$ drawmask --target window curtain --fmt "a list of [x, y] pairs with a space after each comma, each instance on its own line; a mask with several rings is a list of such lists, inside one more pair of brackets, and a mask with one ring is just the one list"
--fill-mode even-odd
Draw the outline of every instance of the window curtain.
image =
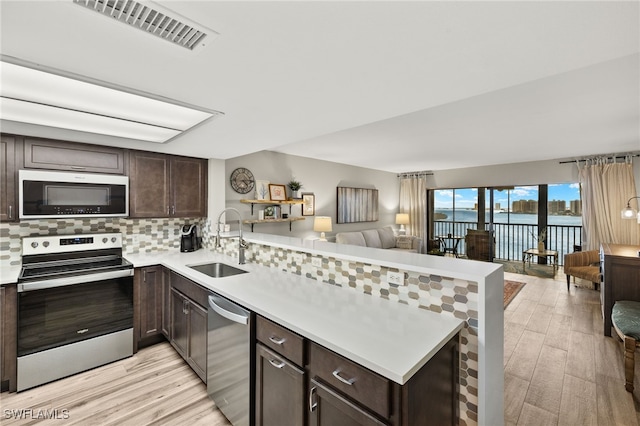
[[[600, 157], [586, 160], [582, 166], [577, 162], [582, 196], [583, 250], [599, 250], [601, 243], [625, 244], [636, 245], [640, 244], [640, 224], [635, 220], [625, 220], [621, 218], [621, 210], [626, 206], [628, 199], [637, 195], [631, 156], [626, 156], [623, 162], [616, 162], [615, 158]], [[632, 200], [632, 207], [637, 208], [636, 200]]]
[[417, 175], [412, 177], [401, 177], [400, 182], [400, 190], [399, 211], [402, 213], [409, 213], [410, 224], [407, 227], [407, 235], [414, 235], [423, 239], [422, 250], [425, 251], [427, 246], [427, 225], [426, 221], [427, 215], [427, 195], [426, 176]]

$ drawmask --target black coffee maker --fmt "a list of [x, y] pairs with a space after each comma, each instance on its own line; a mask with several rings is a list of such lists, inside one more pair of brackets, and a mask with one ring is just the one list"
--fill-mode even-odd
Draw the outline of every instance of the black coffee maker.
[[200, 241], [197, 230], [197, 225], [193, 224], [189, 225], [182, 225], [181, 231], [180, 250], [182, 252], [192, 252], [200, 248]]

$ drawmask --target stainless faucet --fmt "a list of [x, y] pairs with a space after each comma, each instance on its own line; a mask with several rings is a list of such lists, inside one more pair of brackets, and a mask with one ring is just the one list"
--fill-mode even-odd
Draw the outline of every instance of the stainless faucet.
[[238, 215], [239, 221], [239, 251], [238, 255], [239, 259], [239, 264], [245, 264], [245, 250], [248, 246], [247, 242], [243, 239], [242, 232], [242, 220], [240, 212], [234, 208], [226, 208], [221, 211], [218, 217], [217, 221], [216, 230], [216, 241], [215, 248], [221, 248], [220, 239], [220, 223], [221, 217], [225, 212], [230, 211], [234, 211]]

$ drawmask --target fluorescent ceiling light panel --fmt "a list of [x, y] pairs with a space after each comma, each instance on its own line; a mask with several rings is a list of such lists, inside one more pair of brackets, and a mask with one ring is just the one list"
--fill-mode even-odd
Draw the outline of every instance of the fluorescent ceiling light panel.
[[52, 127], [125, 138], [142, 140], [150, 142], [162, 143], [180, 134], [179, 130], [171, 129], [98, 115], [13, 99], [2, 97], [0, 101], [1, 116], [3, 120], [13, 121]]
[[2, 83], [0, 89], [2, 100], [0, 111], [0, 119], [41, 125], [153, 142], [163, 143], [210, 118], [222, 114], [216, 111], [207, 111], [100, 85], [3, 61], [0, 62]]

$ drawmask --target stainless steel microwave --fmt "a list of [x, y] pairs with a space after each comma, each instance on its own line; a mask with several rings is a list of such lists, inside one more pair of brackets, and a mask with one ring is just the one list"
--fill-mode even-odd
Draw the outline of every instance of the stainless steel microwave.
[[57, 218], [74, 217], [128, 217], [129, 180], [127, 176], [96, 174], [50, 171], [36, 170], [19, 170], [19, 219], [28, 219]]

